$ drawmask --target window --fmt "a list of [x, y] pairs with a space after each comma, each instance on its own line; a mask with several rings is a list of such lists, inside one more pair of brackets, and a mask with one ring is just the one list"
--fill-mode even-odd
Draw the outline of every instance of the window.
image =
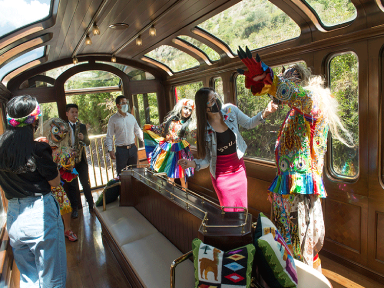
[[[50, 77], [54, 79], [57, 79], [62, 73], [71, 68], [75, 66], [75, 64], [70, 64], [68, 65], [67, 65], [56, 68], [50, 70], [45, 72], [45, 75]], [[79, 65], [83, 65], [81, 64], [76, 64]]]
[[358, 80], [358, 60], [357, 55], [351, 52], [335, 56], [332, 58], [329, 65], [330, 87], [332, 93], [339, 103], [340, 117], [345, 127], [352, 135], [355, 146], [353, 148], [349, 148], [338, 140], [332, 138], [331, 143], [331, 167], [334, 172], [339, 175], [349, 177], [356, 177], [359, 170], [359, 128], [358, 97], [359, 93]]
[[[274, 162], [275, 158], [274, 149], [275, 151], [275, 144], [278, 134], [283, 123], [290, 108], [286, 105], [282, 106], [279, 106], [278, 110], [267, 118], [265, 125], [260, 125], [253, 129], [247, 130], [240, 126], [240, 131], [242, 136], [247, 144], [248, 147], [245, 154], [246, 157], [256, 158]], [[236, 78], [237, 100], [237, 105], [241, 111], [250, 117], [254, 116], [265, 108], [271, 100], [267, 95], [263, 96], [254, 96], [249, 89], [245, 88], [245, 75], [238, 75]], [[281, 72], [281, 66], [273, 68], [274, 73], [277, 75]], [[303, 61], [299, 63], [305, 64]]]
[[64, 86], [65, 90], [78, 89], [84, 88], [99, 87], [103, 87], [118, 86], [120, 82], [120, 78], [114, 74], [108, 72], [95, 70], [82, 72], [77, 74], [68, 79]]
[[244, 0], [198, 25], [198, 27], [205, 30], [220, 39], [230, 47], [233, 51], [237, 51], [239, 45], [244, 48], [247, 45], [251, 50], [277, 43], [300, 36], [300, 28], [291, 18], [273, 4], [266, 0]]
[[[138, 125], [142, 128], [145, 124], [158, 125], [160, 124], [159, 113], [158, 109], [157, 94], [155, 93], [147, 93], [141, 94], [133, 95], [134, 107], [135, 115], [134, 115], [138, 123]], [[145, 147], [140, 141], [139, 148]]]
[[12, 71], [21, 66], [22, 66], [27, 63], [37, 59], [41, 57], [43, 57], [45, 51], [45, 47], [40, 47], [33, 50], [23, 54], [0, 68], [0, 80], [2, 80], [4, 76], [8, 74]]
[[305, 0], [306, 3], [313, 9], [320, 19], [320, 20], [324, 26], [332, 26], [344, 23], [352, 20], [356, 18], [357, 12], [355, 7], [350, 0], [340, 0], [336, 1], [324, 0]]
[[153, 50], [145, 55], [145, 56], [149, 57], [168, 66], [173, 72], [177, 72], [198, 66], [199, 66], [199, 62], [194, 58], [178, 49], [167, 45], [163, 45]]
[[50, 15], [50, 10], [51, 0], [36, 0], [32, 1], [28, 0], [21, 0], [17, 1], [7, 0], [0, 0], [0, 4], [1, 8], [0, 15], [1, 22], [0, 23], [0, 37], [13, 31], [21, 27], [28, 25], [45, 18]]
[[57, 102], [51, 102], [49, 103], [40, 103], [40, 106], [42, 110], [43, 117], [43, 121], [45, 121], [52, 118], [56, 118], [59, 117], [58, 113], [58, 109]]
[[213, 86], [214, 90], [221, 96], [222, 99], [221, 100], [224, 104], [224, 97], [223, 86], [223, 82], [221, 77], [216, 77], [218, 78], [214, 78], [214, 88]]
[[184, 98], [186, 98], [194, 100], [196, 92], [201, 88], [203, 88], [203, 82], [201, 81], [199, 82], [197, 82], [179, 86], [178, 85], [175, 89], [175, 96], [177, 100]]
[[191, 37], [183, 35], [177, 37], [180, 38], [192, 44], [207, 54], [207, 55], [211, 61], [215, 61], [220, 59], [220, 55], [218, 53], [208, 46], [197, 40]]

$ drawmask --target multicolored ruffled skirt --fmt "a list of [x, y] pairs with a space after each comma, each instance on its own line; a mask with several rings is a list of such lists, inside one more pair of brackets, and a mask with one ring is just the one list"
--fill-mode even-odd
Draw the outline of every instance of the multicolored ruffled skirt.
[[186, 179], [194, 174], [194, 169], [192, 168], [182, 169], [180, 165], [177, 164], [178, 160], [182, 159], [193, 160], [193, 157], [189, 147], [191, 145], [185, 140], [175, 143], [166, 142], [164, 138], [149, 130], [144, 130], [144, 139], [146, 152], [148, 161], [150, 165], [150, 168], [159, 173], [165, 172], [169, 178], [182, 178]]
[[53, 195], [59, 204], [61, 216], [62, 215], [72, 212], [72, 208], [70, 202], [64, 189], [62, 185], [60, 185], [56, 187], [51, 187], [51, 191]]

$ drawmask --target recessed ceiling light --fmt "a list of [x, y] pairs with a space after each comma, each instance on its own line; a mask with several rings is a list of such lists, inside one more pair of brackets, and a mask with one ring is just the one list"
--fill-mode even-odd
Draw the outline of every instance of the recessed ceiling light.
[[128, 24], [124, 23], [113, 23], [115, 24], [110, 24], [109, 27], [110, 28], [117, 30], [123, 30], [128, 28], [129, 26]]

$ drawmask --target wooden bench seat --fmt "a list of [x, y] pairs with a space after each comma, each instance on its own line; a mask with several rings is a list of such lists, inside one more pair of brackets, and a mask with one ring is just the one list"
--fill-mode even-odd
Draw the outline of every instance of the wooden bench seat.
[[[102, 207], [96, 207], [96, 213], [103, 226], [109, 229], [103, 229], [103, 233], [108, 232], [116, 245], [114, 254], [117, 246], [120, 256], [123, 255], [126, 261], [142, 286], [131, 286], [134, 287], [147, 287], [170, 288], [170, 267], [173, 260], [184, 254], [179, 250], [133, 207], [127, 207], [119, 206], [119, 201], [107, 205], [106, 211], [103, 211]], [[193, 263], [190, 261], [185, 261], [178, 269], [178, 274], [181, 276], [176, 283], [180, 287], [194, 287]]]

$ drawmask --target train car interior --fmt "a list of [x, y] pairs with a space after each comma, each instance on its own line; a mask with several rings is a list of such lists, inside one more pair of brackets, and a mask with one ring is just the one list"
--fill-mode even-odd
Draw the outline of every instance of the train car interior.
[[[262, 216], [273, 219], [273, 213], [268, 190], [276, 175], [275, 152], [275, 143], [290, 107], [280, 104], [274, 114], [268, 117], [264, 124], [250, 130], [239, 128], [240, 133], [248, 147], [243, 157], [246, 169], [248, 206], [230, 213], [220, 205], [209, 169], [198, 170], [188, 180], [188, 188], [184, 188], [178, 180], [170, 183], [164, 173], [157, 173], [149, 167], [144, 143], [137, 138], [138, 162], [121, 171], [119, 185], [105, 186], [116, 178], [116, 162], [112, 160], [105, 142], [109, 118], [116, 112], [115, 97], [125, 95], [131, 113], [141, 129], [146, 125], [159, 125], [178, 102], [184, 99], [193, 99], [200, 88], [209, 87], [215, 90], [222, 103], [235, 105], [251, 118], [264, 109], [271, 100], [267, 95], [256, 97], [246, 88], [247, 80], [240, 70], [247, 70], [240, 47], [254, 58], [260, 57], [275, 75], [281, 75], [289, 65], [298, 63], [310, 69], [313, 75], [320, 75], [339, 105], [339, 116], [354, 141], [350, 148], [328, 133], [322, 178], [327, 196], [321, 202], [325, 231], [324, 243], [320, 252], [321, 272], [295, 259], [298, 287], [384, 287], [384, 100], [384, 0], [32, 0], [0, 0], [0, 134], [7, 130], [6, 104], [14, 97], [24, 95], [35, 97], [40, 104], [44, 121], [57, 116], [67, 121], [66, 104], [75, 102], [79, 107], [79, 121], [86, 125], [91, 143], [85, 149], [94, 201], [99, 203], [91, 214], [80, 190], [79, 218], [72, 220], [72, 226], [79, 238], [77, 242], [66, 241], [67, 263], [67, 287], [146, 287], [150, 288], [229, 287], [273, 287], [263, 277], [261, 268], [238, 259], [246, 257], [233, 249], [253, 243]], [[14, 258], [7, 228], [7, 199], [1, 189], [0, 206], [0, 287], [20, 287], [20, 273]], [[200, 284], [198, 277], [217, 276], [208, 263], [198, 262], [197, 238], [216, 262], [219, 254], [233, 253], [230, 273], [215, 285]], [[188, 140], [193, 157], [198, 158], [196, 139], [191, 136]], [[106, 196], [113, 188], [118, 189], [117, 200], [110, 202]], [[240, 276], [239, 261], [248, 267], [247, 277]], [[223, 267], [220, 273], [229, 270]]]

